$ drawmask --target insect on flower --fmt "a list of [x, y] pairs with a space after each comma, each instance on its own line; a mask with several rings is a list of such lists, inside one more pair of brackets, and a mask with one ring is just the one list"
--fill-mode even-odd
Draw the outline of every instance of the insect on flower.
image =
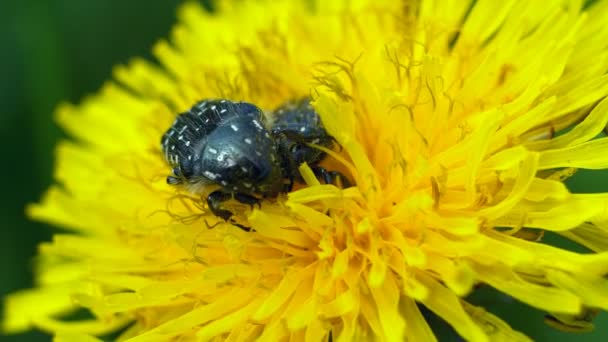
[[308, 99], [289, 102], [274, 110], [272, 124], [267, 121], [263, 111], [253, 104], [220, 99], [201, 101], [185, 112], [180, 114], [161, 139], [161, 147], [167, 162], [173, 167], [172, 174], [167, 177], [167, 183], [174, 185], [183, 184], [193, 193], [202, 192], [208, 185], [219, 185], [220, 189], [210, 192], [207, 197], [207, 204], [213, 214], [245, 230], [250, 229], [231, 220], [234, 213], [222, 207], [222, 203], [231, 199], [250, 205], [260, 204], [261, 198], [275, 198], [280, 193], [290, 191], [295, 181], [302, 181], [297, 167], [304, 162], [310, 165], [314, 172], [327, 183], [333, 183], [339, 180], [345, 187], [349, 184], [346, 178], [336, 171], [329, 171], [318, 165], [326, 154], [310, 144], [331, 148], [334, 140], [326, 131]]

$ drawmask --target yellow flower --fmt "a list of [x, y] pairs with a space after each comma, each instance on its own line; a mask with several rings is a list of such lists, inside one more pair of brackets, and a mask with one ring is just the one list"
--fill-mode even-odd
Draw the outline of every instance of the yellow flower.
[[[582, 1], [439, 1], [423, 0], [285, 1], [222, 2], [213, 15], [191, 2], [183, 6], [170, 42], [161, 41], [154, 50], [162, 66], [139, 60], [115, 70], [115, 80], [79, 106], [64, 105], [58, 109], [58, 122], [76, 139], [60, 143], [57, 154], [56, 184], [28, 213], [34, 218], [51, 222], [67, 229], [39, 248], [38, 287], [9, 296], [4, 329], [16, 331], [34, 327], [50, 331], [65, 340], [87, 340], [125, 328], [119, 339], [132, 341], [201, 340], [339, 340], [423, 341], [436, 339], [420, 311], [422, 305], [444, 319], [466, 340], [528, 340], [493, 314], [464, 300], [476, 284], [486, 284], [547, 313], [549, 322], [564, 327], [588, 327], [588, 313], [608, 309], [608, 194], [571, 194], [562, 182], [578, 168], [608, 169], [608, 138], [596, 138], [608, 122], [608, 1], [599, 0], [584, 9]], [[177, 115], [204, 98], [222, 98], [249, 101], [265, 109], [309, 95], [329, 132], [342, 147], [329, 152], [323, 166], [350, 176], [355, 186], [344, 189], [317, 181], [307, 164], [300, 167], [306, 183], [275, 199], [264, 200], [261, 209], [235, 208], [254, 231], [246, 232], [211, 215], [200, 196], [164, 182], [170, 171], [158, 147], [159, 139]], [[584, 255], [542, 243], [545, 230], [557, 233], [591, 250]], [[60, 320], [80, 307], [90, 311], [89, 318]]]

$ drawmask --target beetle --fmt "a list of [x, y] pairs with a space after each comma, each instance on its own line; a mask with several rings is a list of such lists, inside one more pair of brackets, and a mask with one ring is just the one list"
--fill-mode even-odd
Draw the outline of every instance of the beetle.
[[305, 161], [326, 183], [333, 183], [338, 176], [347, 186], [346, 178], [337, 172], [328, 171], [318, 165], [325, 155], [322, 151], [308, 144], [314, 144], [330, 148], [334, 140], [325, 130], [318, 115], [311, 106], [308, 99], [287, 102], [271, 113], [272, 123], [268, 120], [262, 110], [253, 104], [246, 102], [235, 102], [225, 99], [211, 99], [198, 102], [189, 110], [180, 114], [161, 138], [161, 149], [167, 162], [172, 168], [172, 174], [167, 177], [167, 183], [173, 185], [183, 185], [196, 194], [209, 185], [219, 185], [219, 189], [209, 193], [206, 200], [209, 208], [213, 214], [245, 230], [250, 229], [232, 220], [233, 213], [222, 207], [222, 203], [230, 199], [252, 206], [260, 203], [261, 198], [275, 198], [281, 193], [290, 191], [295, 181], [302, 181], [297, 168]]
[[348, 179], [336, 171], [329, 171], [318, 165], [325, 158], [325, 152], [311, 145], [315, 145], [331, 148], [335, 141], [334, 137], [327, 133], [319, 116], [312, 106], [308, 97], [295, 101], [289, 101], [277, 108], [272, 114], [271, 133], [276, 142], [279, 153], [282, 158], [282, 168], [285, 178], [289, 179], [291, 186], [295, 180], [302, 181], [298, 171], [301, 164], [306, 163], [310, 166], [315, 174], [329, 184], [334, 183], [339, 179], [344, 186], [349, 187]]

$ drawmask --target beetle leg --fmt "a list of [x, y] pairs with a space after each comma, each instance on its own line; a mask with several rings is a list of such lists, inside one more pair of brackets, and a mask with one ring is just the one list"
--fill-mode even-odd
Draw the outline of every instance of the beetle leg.
[[166, 180], [167, 184], [172, 185], [176, 185], [181, 183], [182, 182], [181, 179], [178, 178], [174, 176], [170, 175], [171, 176], [167, 176]]
[[215, 216], [219, 217], [232, 224], [246, 231], [250, 231], [251, 228], [239, 224], [230, 218], [234, 215], [231, 211], [221, 208], [221, 204], [226, 201], [232, 198], [232, 194], [228, 192], [217, 190], [208, 195], [207, 199], [207, 203], [211, 211]]
[[207, 203], [212, 213], [216, 216], [228, 221], [233, 215], [231, 211], [221, 208], [221, 204], [231, 198], [231, 194], [229, 193], [218, 190], [219, 191], [215, 191], [208, 195], [207, 199]]
[[334, 144], [338, 146], [339, 147], [339, 151], [337, 151], [341, 153], [343, 151], [343, 147], [342, 146], [335, 137], [331, 136], [329, 136], [330, 142], [331, 140], [332, 145]]
[[172, 170], [172, 175], [167, 176], [166, 180], [167, 184], [172, 185], [174, 185], [182, 183], [181, 176], [182, 176], [181, 171], [179, 167], [174, 167]]
[[284, 187], [284, 188], [283, 192], [288, 193], [292, 191], [294, 183], [294, 177], [291, 173], [289, 176], [289, 183], [283, 185]]
[[241, 193], [235, 193], [234, 195], [234, 199], [241, 203], [249, 205], [250, 206], [252, 210], [257, 203], [259, 209], [260, 207], [261, 209], [261, 200], [256, 197], [247, 194]]
[[316, 176], [323, 179], [326, 184], [334, 184], [342, 187], [343, 188], [347, 188], [351, 186], [351, 184], [347, 177], [341, 173], [337, 171], [329, 171], [321, 166], [317, 166], [312, 168], [312, 170]]

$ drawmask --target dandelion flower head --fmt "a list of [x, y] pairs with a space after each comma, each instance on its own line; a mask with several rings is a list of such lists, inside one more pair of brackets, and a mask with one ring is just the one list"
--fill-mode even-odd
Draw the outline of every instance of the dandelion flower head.
[[[37, 287], [11, 295], [7, 300], [5, 330], [16, 331], [37, 327], [66, 340], [84, 340], [118, 331], [120, 341], [196, 340], [267, 341], [436, 340], [420, 309], [424, 307], [443, 319], [468, 341], [528, 340], [498, 317], [464, 298], [482, 283], [551, 315], [555, 324], [568, 324], [589, 310], [608, 309], [608, 211], [608, 194], [572, 194], [562, 182], [577, 169], [608, 169], [608, 138], [596, 138], [608, 123], [608, 1], [554, 1], [425, 0], [421, 1], [220, 1], [211, 14], [192, 1], [182, 6], [172, 36], [153, 48], [159, 64], [139, 59], [115, 69], [114, 79], [80, 105], [61, 105], [57, 112], [58, 123], [74, 138], [57, 146], [56, 181], [40, 202], [27, 208], [30, 216], [65, 228], [41, 246], [37, 266]], [[307, 96], [340, 147], [328, 151], [323, 166], [347, 175], [354, 185], [348, 188], [320, 182], [305, 163], [299, 168], [305, 182], [275, 199], [264, 200], [260, 208], [234, 207], [252, 231], [247, 232], [212, 215], [199, 195], [165, 183], [169, 171], [159, 147], [159, 139], [177, 115], [202, 99], [219, 98], [251, 102], [264, 109]], [[542, 243], [545, 230], [558, 234], [587, 248], [589, 253], [577, 253]], [[91, 317], [78, 320], [61, 318], [78, 309], [85, 309]]]

